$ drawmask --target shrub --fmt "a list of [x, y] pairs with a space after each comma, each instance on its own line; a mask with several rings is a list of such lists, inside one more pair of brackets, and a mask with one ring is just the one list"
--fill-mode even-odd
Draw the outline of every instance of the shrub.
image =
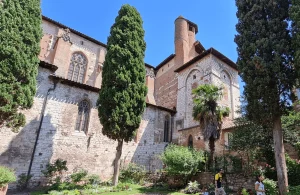
[[249, 195], [249, 194], [245, 188], [243, 188], [241, 194], [244, 195]]
[[101, 182], [101, 180], [99, 176], [94, 174], [90, 175], [87, 177], [87, 179], [89, 183], [90, 184], [94, 185], [102, 183]]
[[200, 191], [198, 182], [196, 181], [192, 182], [191, 180], [188, 184], [189, 185], [185, 188], [184, 193], [189, 194], [194, 194], [199, 192]]
[[124, 182], [135, 183], [139, 183], [143, 182], [146, 177], [147, 174], [144, 168], [144, 167], [131, 163], [130, 164], [121, 170], [120, 175], [119, 177], [120, 181]]
[[298, 186], [291, 187], [290, 186], [288, 195], [299, 195], [300, 193], [300, 185]]
[[276, 195], [278, 194], [277, 185], [276, 187], [276, 182], [270, 179], [265, 179], [264, 182], [264, 184], [266, 192], [267, 195]]
[[77, 183], [81, 181], [87, 176], [88, 172], [85, 170], [82, 169], [80, 170], [79, 171], [72, 174], [71, 175], [72, 182]]
[[166, 170], [169, 175], [178, 175], [184, 177], [181, 179], [186, 179], [190, 177], [200, 171], [204, 170], [204, 161], [205, 163], [203, 152], [201, 151], [197, 151], [193, 149], [182, 146], [178, 146], [171, 144], [166, 148], [166, 149], [162, 155], [160, 157], [163, 162], [166, 166], [165, 170]]
[[289, 185], [294, 186], [299, 186], [300, 184], [300, 176], [299, 178], [300, 172], [300, 161], [295, 160], [290, 158], [290, 157], [286, 155], [286, 161], [288, 172], [288, 177]]
[[16, 181], [16, 177], [13, 171], [6, 167], [2, 166], [0, 166], [0, 187], [6, 186], [8, 184]]
[[55, 183], [59, 183], [61, 182], [61, 178], [63, 173], [63, 171], [67, 171], [68, 169], [66, 165], [67, 163], [68, 162], [61, 159], [57, 159], [54, 163], [50, 164], [50, 163], [46, 165], [46, 170], [43, 170], [42, 172], [47, 179], [48, 179], [50, 183], [55, 182]]
[[17, 187], [18, 190], [24, 190], [26, 188], [26, 184], [27, 180], [29, 181], [32, 177], [34, 175], [29, 175], [27, 178], [27, 174], [23, 173], [18, 176]]

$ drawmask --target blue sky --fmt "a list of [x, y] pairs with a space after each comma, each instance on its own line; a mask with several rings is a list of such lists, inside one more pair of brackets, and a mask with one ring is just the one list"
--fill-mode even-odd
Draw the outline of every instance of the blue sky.
[[235, 0], [191, 0], [187, 1], [171, 0], [116, 0], [111, 1], [97, 0], [87, 0], [83, 1], [75, 0], [42, 0], [42, 14], [77, 30], [102, 42], [106, 43], [110, 28], [114, 21], [122, 4], [129, 4], [137, 8], [141, 15], [144, 22], [145, 36], [145, 40], [147, 44], [145, 62], [153, 66], [157, 66], [164, 59], [174, 52], [174, 22], [177, 17], [181, 15], [187, 19], [197, 24], [199, 31], [196, 37], [203, 45], [206, 49], [213, 47], [225, 55], [236, 63], [237, 58], [236, 45], [234, 42], [234, 37], [236, 33], [235, 26], [237, 22]]

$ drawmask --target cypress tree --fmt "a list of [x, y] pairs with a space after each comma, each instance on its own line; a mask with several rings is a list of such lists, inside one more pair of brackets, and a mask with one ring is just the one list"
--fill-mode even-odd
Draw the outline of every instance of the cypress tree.
[[36, 79], [39, 60], [38, 56], [40, 49], [40, 40], [42, 35], [41, 24], [42, 18], [41, 20], [40, 0], [3, 0], [0, 3], [0, 80], [0, 126], [6, 125], [16, 131], [25, 124], [25, 116], [19, 110], [30, 108], [32, 106], [34, 97], [36, 92]]
[[114, 163], [114, 171], [113, 184], [117, 186], [119, 171], [120, 159], [122, 152], [123, 141], [127, 142], [133, 139], [141, 121], [141, 116], [146, 105], [145, 100], [147, 89], [145, 83], [145, 71], [144, 60], [146, 44], [144, 40], [144, 31], [142, 25], [143, 23], [140, 15], [136, 9], [129, 5], [123, 5], [120, 10], [111, 29], [107, 44], [107, 52], [104, 63], [102, 77], [103, 77], [102, 84], [97, 103], [100, 121], [103, 126], [102, 133], [108, 137], [118, 142], [116, 157]]
[[292, 63], [291, 50], [291, 39], [288, 28], [289, 12], [288, 12], [290, 3], [289, 0], [236, 0], [238, 23], [236, 27], [238, 34], [234, 39], [237, 44], [238, 58], [237, 62], [241, 77], [245, 82], [244, 94], [248, 103], [246, 106], [247, 116], [251, 120], [264, 126], [271, 123], [271, 128], [273, 132], [274, 147], [277, 173], [280, 194], [283, 195], [287, 190], [288, 183], [282, 131], [281, 116], [290, 108], [293, 85], [295, 84], [295, 75]]

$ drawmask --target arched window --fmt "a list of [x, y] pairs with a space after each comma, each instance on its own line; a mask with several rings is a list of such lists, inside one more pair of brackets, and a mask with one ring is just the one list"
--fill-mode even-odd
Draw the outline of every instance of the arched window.
[[169, 136], [170, 122], [170, 117], [169, 116], [165, 116], [164, 129], [164, 142], [169, 142], [170, 139], [169, 138], [170, 134]]
[[74, 130], [81, 132], [87, 132], [88, 126], [88, 122], [90, 109], [90, 105], [88, 101], [86, 100], [84, 100], [80, 102], [78, 106], [78, 116], [76, 122], [76, 129]]
[[84, 79], [84, 77], [87, 65], [87, 60], [85, 56], [81, 53], [78, 52], [74, 53], [73, 53], [70, 64], [68, 72], [68, 79], [74, 81], [78, 82], [83, 83]]
[[188, 139], [188, 146], [189, 148], [193, 148], [193, 138], [191, 134]]

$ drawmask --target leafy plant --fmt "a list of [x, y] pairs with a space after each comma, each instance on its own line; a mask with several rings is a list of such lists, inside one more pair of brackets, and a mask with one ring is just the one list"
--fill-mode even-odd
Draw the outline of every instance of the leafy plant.
[[144, 168], [144, 167], [137, 165], [133, 163], [129, 163], [128, 166], [125, 167], [121, 170], [119, 178], [120, 178], [120, 181], [125, 182], [135, 183], [139, 183], [143, 182], [146, 177], [147, 173]]
[[87, 177], [87, 179], [89, 182], [89, 184], [96, 185], [96, 184], [100, 184], [101, 182], [101, 180], [99, 176], [94, 174], [90, 175]]
[[289, 185], [292, 186], [299, 186], [300, 184], [300, 177], [299, 179], [300, 171], [300, 160], [296, 160], [292, 159], [287, 155], [286, 156], [286, 162], [288, 170], [288, 177]]
[[77, 183], [83, 180], [88, 174], [89, 173], [85, 170], [82, 169], [80, 170], [79, 171], [72, 174], [71, 175], [72, 182]]
[[199, 183], [197, 181], [191, 182], [193, 181], [190, 181], [184, 191], [186, 194], [194, 194], [199, 192], [200, 191], [199, 187]]
[[182, 176], [182, 180], [188, 179], [199, 171], [203, 171], [204, 169], [204, 164], [205, 162], [203, 152], [194, 150], [187, 147], [170, 144], [163, 153], [162, 153], [160, 157], [163, 162], [166, 166], [165, 170], [166, 170], [169, 175], [173, 175]]
[[31, 179], [33, 175], [29, 175], [27, 178], [27, 174], [23, 173], [18, 176], [17, 185], [17, 189], [20, 190], [24, 190], [26, 187], [26, 182], [30, 180]]
[[66, 167], [67, 161], [61, 159], [57, 159], [54, 163], [50, 163], [46, 165], [46, 169], [42, 171], [42, 172], [47, 179], [48, 177], [48, 179], [50, 183], [54, 182], [57, 183], [61, 183], [61, 179], [63, 172], [68, 170], [67, 165]]
[[2, 166], [0, 166], [0, 187], [6, 186], [8, 184], [16, 181], [16, 177], [14, 171], [13, 171], [10, 169], [6, 167]]
[[277, 185], [275, 181], [270, 179], [265, 179], [263, 183], [264, 183], [265, 188], [266, 192], [267, 195], [276, 195], [278, 194]]
[[241, 195], [249, 195], [249, 192], [248, 194], [247, 189], [243, 188], [241, 193], [243, 194]]
[[291, 187], [290, 186], [288, 195], [299, 195], [300, 193], [300, 185], [298, 186]]

